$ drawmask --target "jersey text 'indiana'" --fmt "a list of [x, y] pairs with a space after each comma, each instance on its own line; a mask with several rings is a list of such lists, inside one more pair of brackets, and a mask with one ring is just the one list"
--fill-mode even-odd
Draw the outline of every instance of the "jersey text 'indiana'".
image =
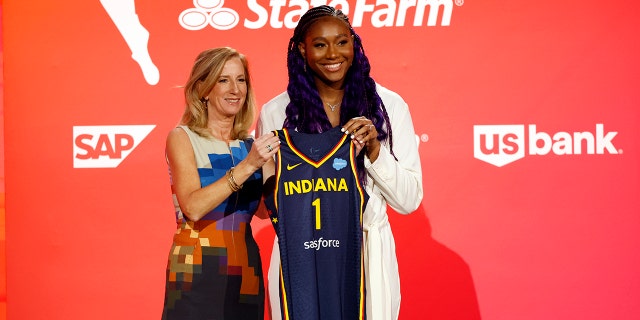
[[307, 179], [291, 181], [283, 181], [285, 191], [285, 195], [289, 195], [305, 193], [322, 191], [331, 192], [348, 192], [347, 181], [343, 178], [319, 178], [315, 179]]

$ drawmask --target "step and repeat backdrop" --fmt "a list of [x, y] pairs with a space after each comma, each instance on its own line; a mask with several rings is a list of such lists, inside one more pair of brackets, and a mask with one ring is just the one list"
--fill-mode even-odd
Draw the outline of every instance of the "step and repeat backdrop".
[[[183, 109], [182, 89], [195, 56], [207, 47], [233, 46], [248, 56], [259, 105], [286, 89], [286, 48], [299, 16], [311, 6], [329, 4], [342, 8], [363, 40], [375, 80], [402, 95], [411, 108], [422, 164], [425, 195], [421, 208], [409, 216], [389, 212], [397, 244], [402, 291], [401, 319], [631, 319], [640, 313], [640, 129], [640, 4], [634, 1], [595, 1], [365, 0], [337, 1], [265, 0], [120, 0], [10, 1], [3, 2], [6, 229], [6, 292], [7, 319], [158, 319], [161, 313], [167, 257], [175, 224], [164, 149], [166, 135], [177, 123]], [[266, 271], [274, 234], [269, 222], [253, 219]]]

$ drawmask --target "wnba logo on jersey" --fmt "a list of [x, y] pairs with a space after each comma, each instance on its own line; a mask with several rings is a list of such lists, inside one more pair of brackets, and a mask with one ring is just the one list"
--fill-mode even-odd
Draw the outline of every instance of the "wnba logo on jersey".
[[73, 126], [74, 153], [73, 164], [73, 168], [114, 168], [118, 166], [139, 144], [155, 127], [155, 125], [126, 125], [122, 126]]
[[618, 132], [604, 132], [604, 124], [596, 124], [595, 133], [589, 132], [558, 132], [552, 135], [538, 130], [535, 124], [527, 125], [528, 144], [525, 140], [525, 125], [474, 125], [474, 157], [478, 159], [494, 165], [500, 167], [525, 157], [525, 149], [528, 149], [528, 155], [546, 155], [550, 153], [557, 155], [604, 154], [619, 154], [623, 151], [615, 149], [612, 141]]

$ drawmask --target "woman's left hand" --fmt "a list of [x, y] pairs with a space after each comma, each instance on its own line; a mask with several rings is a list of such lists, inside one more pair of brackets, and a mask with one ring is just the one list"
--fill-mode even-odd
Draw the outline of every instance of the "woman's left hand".
[[349, 134], [351, 138], [356, 146], [356, 150], [358, 154], [366, 145], [366, 154], [370, 161], [373, 162], [378, 158], [380, 147], [380, 141], [377, 139], [378, 133], [376, 128], [370, 120], [362, 116], [350, 119], [342, 128], [342, 130], [345, 134]]

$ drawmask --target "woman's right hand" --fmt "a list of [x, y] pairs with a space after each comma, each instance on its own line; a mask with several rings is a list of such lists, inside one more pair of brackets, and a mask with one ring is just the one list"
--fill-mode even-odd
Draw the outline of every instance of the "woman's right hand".
[[379, 140], [377, 139], [378, 133], [376, 128], [372, 121], [363, 116], [350, 119], [342, 128], [342, 131], [346, 134], [350, 134], [351, 139], [355, 142], [357, 154], [366, 146], [366, 155], [372, 163], [376, 160], [379, 154], [380, 146]]
[[280, 147], [280, 138], [271, 133], [260, 136], [260, 137], [255, 139], [252, 147], [246, 159], [248, 165], [254, 168], [254, 171], [259, 169], [267, 162], [273, 159], [273, 157]]

